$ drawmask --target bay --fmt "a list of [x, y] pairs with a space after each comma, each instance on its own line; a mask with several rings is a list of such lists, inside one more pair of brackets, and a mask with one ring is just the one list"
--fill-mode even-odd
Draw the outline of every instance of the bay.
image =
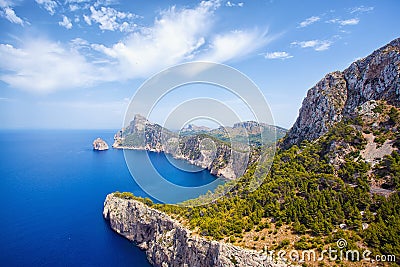
[[[108, 144], [112, 145], [114, 130], [1, 130], [0, 135], [0, 201], [1, 205], [0, 236], [0, 263], [5, 266], [150, 266], [144, 253], [131, 242], [113, 232], [102, 216], [103, 202], [107, 194], [116, 191], [129, 191], [138, 196], [148, 197], [132, 178], [125, 163], [123, 151], [114, 149], [106, 151], [92, 151], [91, 142], [98, 137], [105, 139]], [[150, 153], [149, 156], [160, 172], [167, 174], [170, 181], [187, 186], [206, 184], [216, 178], [205, 171], [197, 172], [184, 172], [173, 167], [162, 153]], [[142, 151], [134, 153], [147, 153]]]

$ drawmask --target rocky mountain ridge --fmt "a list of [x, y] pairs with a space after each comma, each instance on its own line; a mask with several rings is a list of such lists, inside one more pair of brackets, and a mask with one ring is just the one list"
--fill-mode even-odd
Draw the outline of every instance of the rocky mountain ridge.
[[370, 55], [351, 64], [346, 70], [333, 72], [328, 74], [313, 87], [309, 90], [300, 110], [299, 115], [295, 123], [288, 133], [281, 146], [286, 148], [294, 144], [299, 144], [304, 140], [312, 141], [327, 133], [330, 128], [336, 123], [341, 121], [345, 118], [349, 118], [357, 116], [356, 108], [371, 100], [382, 100], [396, 107], [400, 107], [400, 38], [398, 38], [374, 52]]
[[120, 131], [115, 135], [113, 147], [116, 148], [146, 150], [156, 152], [164, 152], [169, 154], [178, 159], [184, 159], [195, 165], [209, 170], [211, 174], [229, 179], [234, 179], [243, 175], [248, 165], [252, 164], [258, 159], [259, 147], [263, 142], [260, 138], [267, 138], [271, 144], [276, 141], [276, 130], [278, 129], [280, 138], [285, 133], [284, 129], [264, 124], [260, 124], [256, 122], [246, 122], [235, 124], [234, 127], [221, 127], [217, 129], [211, 129], [204, 127], [191, 125], [179, 133], [171, 131], [155, 123], [150, 122], [144, 117], [137, 114], [128, 126]]

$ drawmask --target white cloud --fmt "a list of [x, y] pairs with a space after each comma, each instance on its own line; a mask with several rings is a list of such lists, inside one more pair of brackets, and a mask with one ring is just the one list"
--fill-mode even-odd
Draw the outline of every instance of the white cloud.
[[299, 27], [302, 28], [302, 27], [306, 27], [320, 20], [320, 17], [316, 16], [311, 16], [313, 17], [310, 17], [303, 21], [299, 23]]
[[104, 6], [97, 10], [94, 6], [90, 6], [91, 15], [89, 16], [84, 15], [84, 18], [87, 24], [90, 25], [92, 21], [98, 23], [101, 30], [108, 30], [113, 31], [118, 30], [122, 32], [128, 32], [133, 31], [136, 25], [133, 22], [134, 19], [140, 17], [136, 15], [128, 12], [128, 13], [118, 11], [113, 8], [109, 7], [104, 7]]
[[328, 40], [311, 40], [307, 41], [297, 42], [292, 42], [291, 45], [300, 46], [298, 47], [305, 48], [312, 48], [316, 51], [323, 51], [329, 49], [332, 44], [332, 42]]
[[343, 20], [339, 21], [339, 24], [343, 26], [350, 25], [357, 25], [359, 23], [359, 19], [357, 18], [353, 18], [351, 19]]
[[13, 8], [12, 9], [13, 3], [14, 2], [5, 0], [0, 0], [0, 16], [3, 17], [12, 23], [19, 24], [22, 26], [25, 24], [24, 20], [17, 16]]
[[368, 7], [361, 5], [362, 6], [352, 8], [351, 10], [350, 8], [350, 12], [351, 14], [356, 13], [362, 13], [369, 12], [374, 10], [374, 7]]
[[97, 0], [94, 4], [95, 7], [102, 6], [108, 6], [117, 4], [120, 2], [117, 0]]
[[65, 27], [67, 29], [71, 29], [73, 25], [72, 24], [71, 20], [67, 17], [64, 14], [63, 16], [63, 20], [57, 23], [61, 26]]
[[143, 28], [133, 33], [123, 41], [117, 43], [110, 47], [99, 44], [91, 45], [94, 49], [100, 52], [115, 62], [119, 69], [119, 73], [127, 78], [138, 77], [143, 77], [168, 66], [187, 60], [192, 59], [197, 55], [198, 51], [205, 43], [206, 36], [209, 32], [212, 22], [212, 17], [213, 11], [219, 6], [218, 2], [203, 2], [193, 9], [178, 9], [174, 7], [161, 12], [160, 17], [155, 19], [153, 26], [148, 28]]
[[8, 20], [13, 23], [22, 25], [24, 24], [22, 19], [16, 15], [15, 11], [11, 8], [9, 7], [7, 7], [3, 9], [4, 14], [3, 16]]
[[352, 25], [356, 25], [358, 24], [360, 20], [358, 18], [354, 18], [345, 20], [341, 20], [341, 19], [336, 18], [334, 19], [329, 20], [326, 22], [331, 23], [333, 23], [338, 24], [342, 26]]
[[90, 17], [86, 15], [83, 15], [83, 17], [85, 21], [88, 25], [92, 25], [92, 23]]
[[227, 1], [225, 4], [225, 6], [230, 7], [243, 7], [244, 5], [244, 3], [242, 2], [234, 3], [230, 1]]
[[23, 48], [17, 48], [11, 45], [5, 44], [0, 44], [0, 67], [8, 71], [0, 74], [0, 79], [15, 88], [37, 92], [48, 92], [60, 89], [66, 89], [86, 86], [92, 84], [94, 80], [99, 78], [95, 76], [97, 71], [93, 66], [88, 63], [84, 57], [75, 51], [58, 43], [50, 42], [46, 40], [25, 40]]
[[251, 31], [234, 31], [227, 33], [218, 35], [214, 37], [211, 41], [210, 46], [210, 50], [204, 57], [204, 59], [219, 62], [225, 62], [233, 59], [238, 57], [242, 57], [247, 55], [252, 52], [267, 44], [271, 39], [267, 37], [267, 32], [261, 33], [257, 30]]
[[48, 11], [50, 15], [54, 15], [55, 13], [55, 9], [56, 9], [58, 5], [56, 1], [48, 0], [35, 0], [36, 2], [37, 3], [42, 6]]
[[[217, 33], [212, 31], [215, 22], [213, 18], [214, 11], [221, 6], [219, 1], [204, 1], [193, 8], [180, 8], [172, 7], [159, 13], [150, 27], [137, 29], [115, 44], [107, 46], [100, 43], [94, 44], [80, 38], [73, 39], [67, 44], [41, 39], [25, 39], [20, 42], [21, 46], [14, 46], [6, 44], [0, 44], [0, 79], [15, 88], [29, 90], [33, 92], [51, 92], [57, 90], [91, 86], [101, 82], [121, 81], [137, 78], [145, 78], [169, 66], [191, 60], [210, 60], [220, 62], [235, 60], [250, 54], [268, 43], [271, 39], [267, 33], [256, 30], [239, 30]], [[63, 17], [62, 26], [69, 27], [70, 19]], [[123, 23], [119, 27], [125, 27]], [[90, 18], [89, 22], [94, 23]]]
[[267, 59], [288, 59], [294, 57], [287, 52], [283, 52], [275, 51], [277, 52], [273, 52], [264, 54], [264, 57]]

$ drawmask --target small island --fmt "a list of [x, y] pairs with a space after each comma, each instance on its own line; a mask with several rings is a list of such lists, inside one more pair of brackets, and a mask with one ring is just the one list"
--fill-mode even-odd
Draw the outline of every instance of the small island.
[[101, 151], [108, 150], [109, 148], [108, 144], [103, 140], [100, 138], [98, 138], [93, 141], [93, 150]]

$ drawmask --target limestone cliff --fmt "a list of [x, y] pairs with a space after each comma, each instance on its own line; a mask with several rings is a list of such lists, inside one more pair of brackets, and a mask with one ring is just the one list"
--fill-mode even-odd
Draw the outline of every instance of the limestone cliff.
[[271, 262], [271, 258], [265, 253], [241, 248], [221, 242], [211, 241], [201, 237], [191, 235], [191, 231], [183, 227], [181, 224], [164, 213], [157, 210], [153, 209], [138, 201], [130, 199], [123, 199], [110, 194], [105, 199], [103, 214], [105, 219], [109, 221], [111, 228], [121, 235], [134, 242], [141, 248], [145, 250], [149, 262], [154, 266], [161, 266], [165, 267], [182, 266], [205, 266], [209, 267], [216, 266], [224, 267], [235, 266], [244, 266], [248, 267], [257, 266], [286, 266], [282, 263], [279, 264]]
[[367, 102], [373, 100], [382, 100], [393, 106], [400, 107], [400, 37], [381, 48], [377, 50], [370, 55], [351, 64], [347, 69], [342, 72], [338, 71], [328, 74], [312, 88], [308, 92], [306, 97], [303, 102], [297, 119], [295, 123], [288, 133], [283, 143], [283, 147], [288, 147], [291, 145], [300, 143], [304, 140], [314, 140], [326, 133], [334, 124], [345, 118], [356, 116], [355, 109]]
[[176, 158], [186, 160], [193, 164], [209, 170], [214, 175], [223, 177], [229, 179], [234, 179], [243, 175], [248, 165], [254, 162], [258, 157], [256, 147], [263, 143], [261, 138], [268, 138], [264, 143], [275, 143], [277, 136], [281, 138], [286, 131], [281, 128], [255, 122], [247, 122], [235, 124], [233, 127], [222, 127], [215, 129], [190, 125], [179, 133], [171, 131], [155, 123], [150, 122], [144, 117], [137, 114], [128, 126], [115, 134], [113, 147], [116, 148], [146, 150], [157, 152], [164, 152], [169, 154]]

